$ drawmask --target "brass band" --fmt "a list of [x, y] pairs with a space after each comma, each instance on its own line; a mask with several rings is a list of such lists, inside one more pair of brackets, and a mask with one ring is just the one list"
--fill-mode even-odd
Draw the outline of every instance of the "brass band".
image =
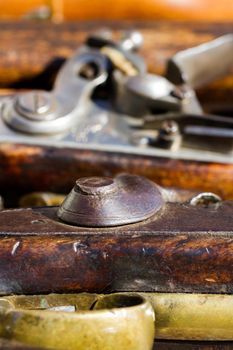
[[[100, 302], [104, 301], [104, 296], [99, 297], [89, 294], [83, 294], [79, 295], [62, 295], [34, 297], [7, 297], [0, 300], [0, 337], [18, 341], [26, 344], [43, 348], [50, 348], [76, 350], [92, 349], [99, 350], [151, 350], [154, 338], [154, 314], [151, 304], [141, 296], [134, 294], [119, 294], [113, 295], [104, 302], [104, 308], [103, 310]], [[68, 312], [71, 310], [76, 310], [76, 312]]]
[[[91, 344], [96, 344], [95, 349], [104, 349], [151, 350], [154, 338], [159, 339], [186, 340], [216, 340], [220, 341], [233, 340], [233, 299], [232, 295], [161, 293], [119, 293], [105, 295], [101, 294], [81, 293], [79, 294], [58, 294], [27, 296], [8, 296], [0, 299], [0, 337], [22, 342], [31, 345], [45, 348], [70, 349], [88, 349]], [[59, 334], [63, 333], [62, 340]]]

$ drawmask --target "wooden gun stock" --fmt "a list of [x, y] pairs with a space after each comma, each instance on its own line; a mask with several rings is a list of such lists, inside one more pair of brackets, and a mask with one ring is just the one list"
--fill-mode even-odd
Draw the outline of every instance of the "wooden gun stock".
[[29, 209], [0, 212], [0, 260], [1, 294], [32, 294], [56, 292], [60, 293], [77, 292], [107, 292], [124, 291], [222, 293], [233, 293], [232, 276], [232, 270], [228, 268], [232, 263], [232, 257], [230, 253], [232, 248], [232, 202], [223, 202], [216, 208], [194, 207], [190, 205], [172, 203], [168, 203], [162, 212], [141, 223], [109, 228], [87, 228], [76, 226], [66, 225], [57, 219], [57, 207], [51, 208]]

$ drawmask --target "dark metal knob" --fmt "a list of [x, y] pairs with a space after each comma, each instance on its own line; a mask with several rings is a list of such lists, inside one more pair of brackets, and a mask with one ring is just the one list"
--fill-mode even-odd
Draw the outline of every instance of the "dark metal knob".
[[157, 212], [162, 208], [164, 201], [161, 193], [159, 187], [149, 180], [145, 178], [138, 176], [123, 174], [113, 179], [108, 177], [98, 177], [82, 178], [76, 181], [75, 185], [58, 210], [58, 217], [65, 222], [76, 225], [94, 227], [102, 227], [115, 226], [139, 222], [148, 218]]

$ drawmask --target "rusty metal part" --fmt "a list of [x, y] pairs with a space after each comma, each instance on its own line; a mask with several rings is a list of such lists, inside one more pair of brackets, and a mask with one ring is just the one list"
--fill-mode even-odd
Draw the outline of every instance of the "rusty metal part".
[[71, 224], [82, 226], [101, 227], [115, 226], [139, 222], [148, 218], [155, 214], [163, 207], [164, 203], [159, 187], [145, 178], [133, 175], [121, 174], [114, 179], [105, 177], [82, 178], [76, 181], [76, 185], [59, 208], [58, 212], [58, 216], [61, 220]]
[[89, 310], [83, 310], [79, 308], [79, 312], [67, 312], [57, 311], [45, 308], [47, 310], [35, 309], [17, 309], [9, 300], [5, 299], [0, 300], [0, 336], [20, 341], [29, 345], [60, 349], [81, 350], [91, 349], [102, 350], [151, 350], [153, 345], [154, 335], [154, 312], [152, 306], [142, 296], [134, 294], [118, 294], [109, 299], [108, 296], [104, 306], [98, 305], [98, 300], [93, 306], [93, 311]]

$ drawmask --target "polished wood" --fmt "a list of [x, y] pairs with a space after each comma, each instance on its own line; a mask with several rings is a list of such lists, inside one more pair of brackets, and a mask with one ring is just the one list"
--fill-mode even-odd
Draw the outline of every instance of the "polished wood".
[[92, 228], [67, 225], [57, 219], [57, 207], [50, 208], [9, 210], [0, 212], [0, 294], [39, 294], [55, 292], [59, 293], [80, 292], [107, 292], [126, 291], [220, 293], [233, 293], [233, 270], [229, 268], [233, 263], [233, 257], [231, 253], [233, 248], [233, 202], [222, 203], [217, 207], [207, 208], [175, 203], [169, 203], [151, 218], [140, 223], [115, 227], [99, 228]]

